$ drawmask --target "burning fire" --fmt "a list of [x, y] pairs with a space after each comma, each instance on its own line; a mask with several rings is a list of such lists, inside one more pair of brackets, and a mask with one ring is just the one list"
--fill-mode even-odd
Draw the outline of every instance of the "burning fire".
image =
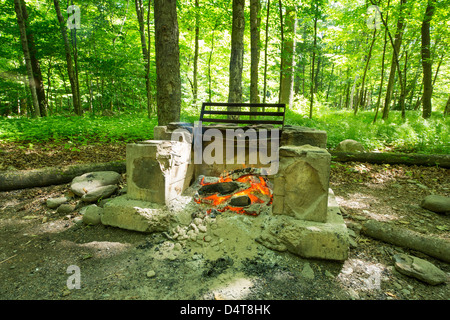
[[[222, 183], [233, 182], [237, 182], [250, 186], [245, 189], [230, 194], [220, 195], [217, 193], [205, 196], [201, 196], [194, 198], [195, 202], [200, 204], [202, 203], [214, 206], [217, 211], [222, 212], [229, 210], [239, 214], [258, 215], [258, 213], [248, 209], [251, 205], [257, 204], [264, 205], [271, 205], [273, 198], [272, 191], [268, 184], [268, 182], [264, 177], [253, 174], [245, 174], [233, 179], [230, 173], [224, 173], [219, 177], [218, 181], [207, 183], [204, 177], [200, 180], [200, 185], [203, 186]], [[227, 203], [233, 198], [242, 197], [245, 196], [250, 200], [250, 204], [242, 206], [234, 206]], [[208, 210], [209, 213], [212, 210]]]

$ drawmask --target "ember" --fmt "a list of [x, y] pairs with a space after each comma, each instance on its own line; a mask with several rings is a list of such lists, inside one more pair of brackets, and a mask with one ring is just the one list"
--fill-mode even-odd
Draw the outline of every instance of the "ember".
[[[194, 198], [195, 203], [211, 205], [215, 211], [223, 212], [229, 210], [239, 214], [256, 215], [258, 216], [263, 206], [271, 205], [273, 197], [271, 188], [267, 179], [260, 175], [262, 170], [253, 168], [245, 168], [223, 173], [219, 178], [205, 179], [204, 175], [199, 182], [201, 186], [197, 194]], [[210, 213], [211, 209], [206, 212]]]

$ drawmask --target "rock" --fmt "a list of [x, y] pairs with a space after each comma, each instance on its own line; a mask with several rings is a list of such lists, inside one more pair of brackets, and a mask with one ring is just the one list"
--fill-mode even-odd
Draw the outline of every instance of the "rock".
[[128, 199], [128, 196], [120, 196], [113, 199], [104, 205], [103, 212], [101, 218], [101, 224], [113, 226], [129, 230], [144, 232], [158, 232], [169, 231], [170, 223], [173, 215], [168, 211], [166, 207], [151, 202], [145, 201]]
[[346, 152], [364, 152], [364, 148], [360, 142], [351, 139], [348, 139], [341, 141], [338, 145], [335, 150], [337, 151]]
[[47, 199], [46, 202], [47, 207], [51, 209], [55, 209], [59, 207], [60, 205], [68, 202], [69, 200], [68, 198], [64, 196], [65, 197], [51, 198]]
[[437, 195], [430, 195], [426, 197], [425, 197], [421, 203], [420, 206], [425, 209], [438, 213], [441, 213], [450, 214], [450, 197], [448, 197]]
[[72, 192], [78, 196], [82, 197], [84, 195], [100, 187], [112, 185], [116, 185], [121, 181], [121, 176], [119, 173], [112, 171], [101, 171], [97, 172], [92, 172], [84, 174], [73, 179], [70, 187]]
[[116, 185], [109, 185], [107, 186], [102, 186], [90, 191], [82, 196], [81, 199], [82, 201], [90, 203], [95, 202], [100, 199], [103, 199], [108, 197], [114, 193], [118, 188], [118, 186]]
[[75, 205], [67, 204], [62, 204], [58, 207], [57, 212], [58, 213], [63, 214], [72, 213], [74, 211], [76, 206]]
[[95, 205], [90, 205], [89, 207], [88, 205], [84, 211], [83, 217], [83, 221], [85, 224], [92, 225], [96, 225], [101, 223], [101, 217], [103, 210], [102, 208]]
[[147, 275], [148, 278], [152, 278], [156, 276], [156, 272], [153, 270], [149, 270], [151, 271], [148, 271], [146, 275]]
[[314, 272], [309, 263], [305, 263], [305, 264], [301, 272], [301, 274], [304, 278], [308, 279], [313, 280], [315, 276], [314, 273]]
[[447, 274], [428, 261], [412, 256], [404, 254], [395, 254], [393, 257], [395, 264], [396, 270], [405, 275], [416, 278], [422, 281], [432, 285], [436, 285], [447, 281]]

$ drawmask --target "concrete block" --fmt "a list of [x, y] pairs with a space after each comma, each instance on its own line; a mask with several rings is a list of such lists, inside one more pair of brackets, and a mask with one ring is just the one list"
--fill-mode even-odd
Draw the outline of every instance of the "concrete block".
[[281, 137], [281, 145], [290, 145], [299, 146], [308, 144], [309, 145], [314, 146], [325, 149], [327, 144], [327, 135], [326, 131], [305, 127], [295, 126], [291, 126], [285, 125]]
[[101, 220], [102, 224], [117, 227], [124, 229], [137, 231], [146, 233], [167, 231], [169, 227], [172, 218], [172, 214], [165, 207], [152, 202], [130, 199], [125, 195], [113, 198], [113, 199], [104, 205]]
[[[331, 202], [327, 212], [327, 218], [325, 222], [319, 222], [300, 220], [285, 215], [269, 217], [265, 228], [258, 239], [258, 242], [274, 250], [282, 249], [305, 258], [315, 258], [319, 259], [343, 261], [348, 258], [349, 244], [349, 239], [347, 229], [343, 218], [338, 214], [339, 208], [335, 206], [336, 202]], [[329, 198], [335, 198], [331, 192]]]
[[127, 172], [128, 194], [130, 199], [149, 201], [163, 205], [167, 204], [173, 199], [181, 194], [189, 184], [192, 173], [189, 169], [189, 164], [191, 152], [191, 145], [187, 143], [174, 141], [162, 140], [149, 140], [127, 145]]
[[280, 148], [280, 165], [279, 170], [274, 180], [274, 201], [280, 194], [284, 194], [283, 214], [298, 219], [311, 221], [324, 222], [327, 217], [327, 206], [331, 155], [324, 149], [307, 145], [302, 146], [284, 146]]

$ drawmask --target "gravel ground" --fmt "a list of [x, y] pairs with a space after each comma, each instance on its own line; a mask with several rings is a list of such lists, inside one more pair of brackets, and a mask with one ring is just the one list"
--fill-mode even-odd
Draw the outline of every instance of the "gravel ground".
[[[355, 163], [341, 164], [333, 163], [330, 184], [342, 209], [342, 214], [351, 232], [352, 243], [348, 259], [344, 262], [304, 259], [288, 253], [281, 253], [269, 250], [250, 239], [245, 249], [240, 241], [239, 250], [226, 250], [219, 256], [207, 255], [201, 245], [178, 246], [163, 233], [143, 234], [101, 225], [87, 226], [76, 222], [79, 213], [59, 214], [45, 206], [45, 199], [63, 195], [70, 189], [65, 185], [4, 192], [0, 192], [0, 299], [5, 300], [104, 300], [131, 300], [135, 299], [168, 300], [220, 300], [224, 299], [263, 300], [448, 300], [450, 296], [449, 283], [432, 286], [397, 272], [393, 266], [392, 257], [395, 253], [407, 253], [429, 261], [445, 272], [450, 272], [450, 265], [418, 252], [384, 243], [358, 234], [357, 225], [367, 219], [390, 220], [405, 228], [449, 239], [449, 216], [442, 216], [420, 208], [420, 199], [431, 193], [449, 195], [450, 185], [449, 170], [437, 168], [375, 165]], [[80, 288], [69, 289], [68, 285], [77, 283], [78, 270]], [[225, 215], [217, 217], [218, 221], [230, 218]], [[233, 219], [250, 219], [251, 217], [239, 216]], [[224, 238], [227, 244], [235, 239]]]

